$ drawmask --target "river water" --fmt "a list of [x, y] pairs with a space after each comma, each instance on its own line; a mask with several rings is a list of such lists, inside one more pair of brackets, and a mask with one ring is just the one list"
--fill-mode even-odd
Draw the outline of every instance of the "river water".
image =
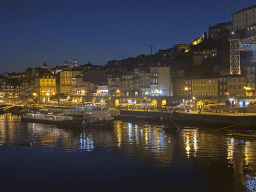
[[86, 191], [192, 191], [256, 191], [256, 140], [233, 137], [225, 132], [207, 127], [194, 127], [184, 126], [178, 131], [167, 133], [158, 128], [157, 124], [116, 121], [113, 129], [107, 130], [101, 129], [87, 128], [76, 130], [33, 123], [26, 123], [20, 122], [20, 116], [5, 114], [0, 117], [0, 165], [1, 171], [0, 175], [1, 183], [0, 190], [5, 191], [30, 191], [76, 191], [82, 189]]

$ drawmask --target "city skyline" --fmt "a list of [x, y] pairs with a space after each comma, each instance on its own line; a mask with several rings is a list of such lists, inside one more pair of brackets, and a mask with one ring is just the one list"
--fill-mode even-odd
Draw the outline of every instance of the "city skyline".
[[29, 67], [38, 67], [42, 66], [44, 62], [51, 68], [57, 65], [62, 66], [65, 60], [71, 62], [76, 58], [79, 65], [90, 62], [97, 65], [104, 65], [111, 60], [119, 60], [131, 57], [135, 57], [141, 54], [151, 55], [151, 47], [147, 45], [153, 45], [152, 54], [154, 54], [160, 49], [167, 49], [172, 47], [177, 44], [189, 44], [192, 40], [200, 37], [205, 30], [208, 34], [208, 27], [218, 23], [232, 21], [231, 14], [236, 12], [246, 7], [254, 5], [254, 1], [236, 1], [231, 3], [224, 1], [218, 1], [213, 4], [203, 1], [192, 2], [185, 0], [181, 2], [169, 2], [165, 0], [157, 1], [148, 1], [140, 0], [121, 3], [116, 1], [110, 1], [106, 2], [98, 0], [89, 3], [76, 0], [51, 1], [43, 0], [41, 1], [32, 1], [28, 3], [21, 1], [3, 1], [1, 12], [0, 30], [1, 34], [0, 42], [1, 60], [0, 58], [1, 68], [0, 73], [6, 72], [20, 72]]

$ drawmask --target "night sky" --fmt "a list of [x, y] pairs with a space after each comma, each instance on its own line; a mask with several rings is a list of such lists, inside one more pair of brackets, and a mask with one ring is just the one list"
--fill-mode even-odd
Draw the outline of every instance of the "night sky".
[[123, 1], [109, 0], [108, 1], [98, 0], [88, 1], [75, 0], [0, 0], [0, 65], [1, 63], [0, 75], [4, 72], [19, 72], [23, 71], [28, 67], [37, 67], [42, 66], [45, 61], [49, 68], [57, 66], [62, 66], [65, 60], [72, 61], [76, 58], [79, 65], [90, 62], [93, 64], [102, 65], [106, 64], [108, 60], [121, 60], [122, 58], [135, 57], [141, 54], [150, 55], [150, 47], [145, 44], [153, 45], [153, 55], [160, 49], [167, 49], [172, 47], [176, 44], [185, 44], [190, 43], [192, 39], [199, 38], [205, 30], [208, 34], [208, 27], [221, 22], [232, 21], [231, 14], [236, 12], [244, 8], [255, 4], [255, 0], [222, 0], [208, 1], [199, 0], [195, 1], [185, 0], [177, 0], [173, 1], [167, 0], [137, 0]]

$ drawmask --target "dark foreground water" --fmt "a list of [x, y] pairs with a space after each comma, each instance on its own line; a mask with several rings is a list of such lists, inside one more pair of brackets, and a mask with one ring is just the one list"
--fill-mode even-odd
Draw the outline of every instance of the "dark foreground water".
[[185, 127], [177, 132], [167, 133], [160, 130], [157, 125], [141, 123], [116, 121], [113, 130], [103, 130], [88, 128], [81, 130], [64, 129], [33, 123], [21, 123], [19, 117], [6, 114], [0, 117], [0, 191], [226, 191], [256, 191], [256, 140], [241, 139], [207, 127]]

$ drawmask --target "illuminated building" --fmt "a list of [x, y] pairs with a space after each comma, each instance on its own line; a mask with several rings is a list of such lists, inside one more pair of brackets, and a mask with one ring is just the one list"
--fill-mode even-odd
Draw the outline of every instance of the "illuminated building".
[[36, 84], [38, 88], [37, 89], [36, 94], [39, 95], [39, 98], [41, 102], [45, 102], [50, 100], [49, 99], [52, 95], [56, 94], [56, 77], [54, 75], [48, 74], [50, 75], [43, 75], [36, 79]]
[[153, 96], [171, 96], [171, 71], [170, 67], [164, 66], [160, 66], [160, 63], [157, 63], [156, 67], [150, 67], [150, 82], [151, 88], [150, 95]]
[[201, 78], [193, 79], [192, 82], [192, 92], [194, 97], [201, 96], [218, 96], [218, 85], [217, 78], [215, 77], [204, 77], [206, 78]]
[[64, 70], [60, 72], [60, 93], [63, 93], [67, 95], [70, 95], [72, 91], [72, 81], [73, 77], [74, 77], [78, 76], [81, 72], [82, 71], [78, 71], [70, 69], [64, 69]]
[[83, 74], [81, 74], [77, 76], [72, 78], [72, 89], [71, 94], [73, 97], [90, 96], [92, 92], [93, 94], [94, 88], [94, 84], [89, 82], [84, 82], [83, 79]]
[[200, 39], [192, 40], [192, 43], [190, 44], [194, 45], [194, 46], [199, 44], [203, 42], [207, 37], [207, 35], [205, 31], [202, 36], [203, 37], [198, 38]]
[[97, 87], [96, 92], [95, 94], [94, 92], [94, 96], [109, 96], [108, 87], [107, 85], [97, 85], [99, 86], [95, 86]]

